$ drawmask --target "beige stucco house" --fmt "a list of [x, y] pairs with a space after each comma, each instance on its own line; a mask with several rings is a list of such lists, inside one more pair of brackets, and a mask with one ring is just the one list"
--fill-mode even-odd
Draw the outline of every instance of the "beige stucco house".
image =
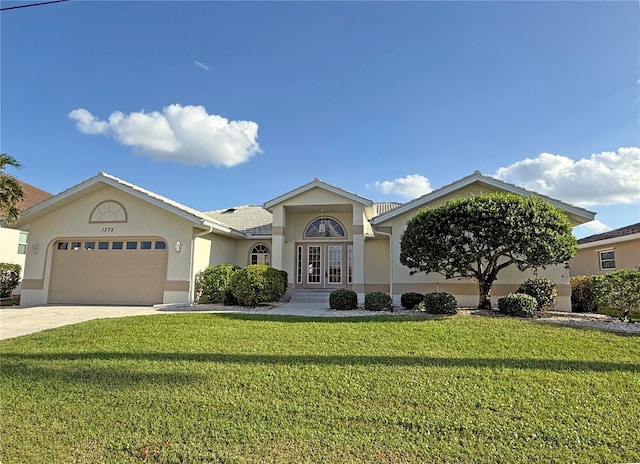
[[[24, 272], [26, 254], [27, 252], [27, 233], [26, 231], [8, 227], [3, 220], [5, 218], [0, 218], [0, 263], [4, 263], [19, 264]], [[22, 181], [18, 181], [22, 188], [25, 196], [18, 206], [21, 210], [25, 210], [52, 196], [51, 194]], [[14, 295], [19, 295], [21, 291], [20, 284], [14, 291]]]
[[[477, 305], [477, 287], [474, 281], [447, 280], [438, 275], [413, 275], [399, 262], [400, 238], [408, 220], [422, 207], [438, 205], [450, 198], [499, 191], [506, 191], [528, 196], [535, 193], [477, 172], [407, 203], [377, 203], [317, 179], [276, 197], [259, 206], [244, 206], [207, 212], [197, 211], [107, 174], [101, 173], [26, 211], [17, 227], [30, 232], [21, 304], [66, 303], [136, 304], [185, 303], [193, 300], [195, 274], [209, 265], [232, 263], [242, 266], [261, 262], [288, 272], [290, 290], [349, 288], [357, 292], [361, 301], [366, 293], [376, 291], [391, 293], [397, 305], [403, 292], [447, 291], [455, 295], [461, 305]], [[513, 269], [502, 270], [493, 292], [494, 299], [513, 290], [531, 275]], [[569, 277], [562, 265], [541, 271], [559, 284], [558, 308], [570, 309]], [[592, 220], [595, 213], [546, 197], [550, 203], [563, 209], [575, 226]]]
[[603, 233], [592, 235], [578, 240], [578, 250], [571, 262], [570, 276], [603, 274], [621, 269], [640, 270], [640, 223], [631, 225]]

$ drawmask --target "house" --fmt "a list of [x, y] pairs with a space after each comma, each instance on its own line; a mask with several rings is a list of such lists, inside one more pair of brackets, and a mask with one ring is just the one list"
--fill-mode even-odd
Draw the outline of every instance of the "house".
[[620, 269], [640, 269], [640, 222], [628, 226], [603, 233], [592, 235], [578, 240], [578, 250], [571, 263], [570, 276], [603, 274]]
[[[232, 263], [242, 266], [253, 263], [263, 263], [287, 271], [290, 290], [350, 288], [357, 292], [361, 302], [366, 293], [377, 291], [390, 293], [398, 305], [402, 293], [411, 291], [426, 292], [440, 290], [454, 294], [461, 305], [477, 305], [477, 287], [474, 281], [444, 278], [438, 275], [413, 275], [399, 262], [400, 238], [408, 220], [423, 206], [438, 206], [450, 198], [500, 191], [529, 196], [532, 192], [477, 172], [407, 203], [378, 203], [320, 180], [316, 179], [257, 206], [244, 206], [207, 212], [198, 211], [107, 174], [101, 173], [27, 210], [15, 227], [29, 231], [29, 243], [21, 304], [71, 303], [129, 304], [186, 303], [193, 300], [195, 274], [210, 265]], [[493, 299], [516, 289], [531, 274], [509, 268], [503, 270], [494, 286]], [[558, 308], [570, 309], [570, 288], [564, 266], [554, 266], [540, 272], [559, 283]], [[575, 226], [592, 220], [595, 213], [546, 197], [548, 202], [563, 209]]]
[[[0, 220], [0, 262], [4, 263], [19, 264], [22, 268], [24, 273], [25, 260], [27, 249], [27, 232], [22, 230], [18, 230], [5, 225]], [[53, 196], [51, 194], [24, 182], [17, 180], [21, 186], [25, 195], [23, 199], [18, 206], [21, 210], [25, 210]], [[19, 295], [22, 287], [18, 286], [13, 294]]]

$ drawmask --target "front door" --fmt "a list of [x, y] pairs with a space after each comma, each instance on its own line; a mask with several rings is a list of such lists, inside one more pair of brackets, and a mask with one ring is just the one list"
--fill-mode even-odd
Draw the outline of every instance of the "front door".
[[343, 243], [336, 243], [332, 244], [324, 243], [307, 243], [298, 245], [298, 261], [297, 266], [298, 284], [305, 288], [344, 288], [348, 284], [347, 279], [347, 268], [346, 251], [347, 244]]

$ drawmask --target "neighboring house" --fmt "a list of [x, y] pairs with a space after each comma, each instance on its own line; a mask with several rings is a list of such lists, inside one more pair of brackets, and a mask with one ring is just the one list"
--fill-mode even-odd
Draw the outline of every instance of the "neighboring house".
[[578, 250], [571, 263], [570, 276], [602, 274], [620, 269], [640, 269], [640, 223], [631, 225], [603, 233], [592, 235], [578, 240]]
[[[270, 200], [260, 206], [244, 206], [207, 212], [198, 211], [104, 173], [99, 174], [26, 211], [16, 227], [29, 231], [30, 237], [22, 296], [22, 304], [73, 303], [127, 304], [187, 303], [193, 300], [194, 275], [209, 265], [232, 263], [242, 266], [253, 263], [263, 263], [287, 271], [290, 290], [350, 288], [357, 292], [361, 302], [366, 292], [380, 291], [390, 293], [398, 305], [402, 293], [410, 291], [427, 292], [439, 290], [454, 294], [461, 305], [477, 305], [477, 286], [475, 281], [456, 279], [447, 280], [439, 275], [411, 274], [399, 261], [400, 238], [408, 220], [423, 206], [438, 206], [448, 199], [498, 191], [505, 191], [527, 196], [535, 193], [476, 172], [471, 175], [407, 203], [377, 203], [317, 179]], [[494, 299], [511, 291], [533, 274], [512, 268], [502, 271], [492, 293]], [[570, 309], [570, 286], [564, 267], [560, 265], [539, 271], [559, 284], [558, 308]], [[594, 219], [594, 213], [544, 196], [549, 203], [564, 209], [574, 226]]]
[[[27, 253], [27, 232], [10, 228], [0, 220], [0, 262], [5, 263], [19, 264], [24, 269], [26, 253]], [[25, 210], [51, 197], [51, 194], [24, 182], [18, 181], [22, 188], [25, 194], [22, 202], [18, 206], [21, 210]], [[14, 292], [15, 295], [20, 294], [21, 290], [20, 285]]]

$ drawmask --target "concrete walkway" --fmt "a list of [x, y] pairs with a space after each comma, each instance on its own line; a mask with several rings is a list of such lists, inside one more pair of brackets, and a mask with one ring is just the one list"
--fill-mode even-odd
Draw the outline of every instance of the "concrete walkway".
[[[189, 307], [107, 306], [83, 306], [45, 305], [32, 307], [22, 307], [18, 306], [0, 307], [0, 339], [8, 339], [49, 329], [96, 319], [188, 312], [193, 309]], [[278, 315], [313, 317], [371, 316], [376, 314], [369, 311], [339, 311], [328, 309], [326, 303], [296, 302], [289, 302], [270, 309], [242, 310], [214, 309], [199, 310], [196, 312]]]

